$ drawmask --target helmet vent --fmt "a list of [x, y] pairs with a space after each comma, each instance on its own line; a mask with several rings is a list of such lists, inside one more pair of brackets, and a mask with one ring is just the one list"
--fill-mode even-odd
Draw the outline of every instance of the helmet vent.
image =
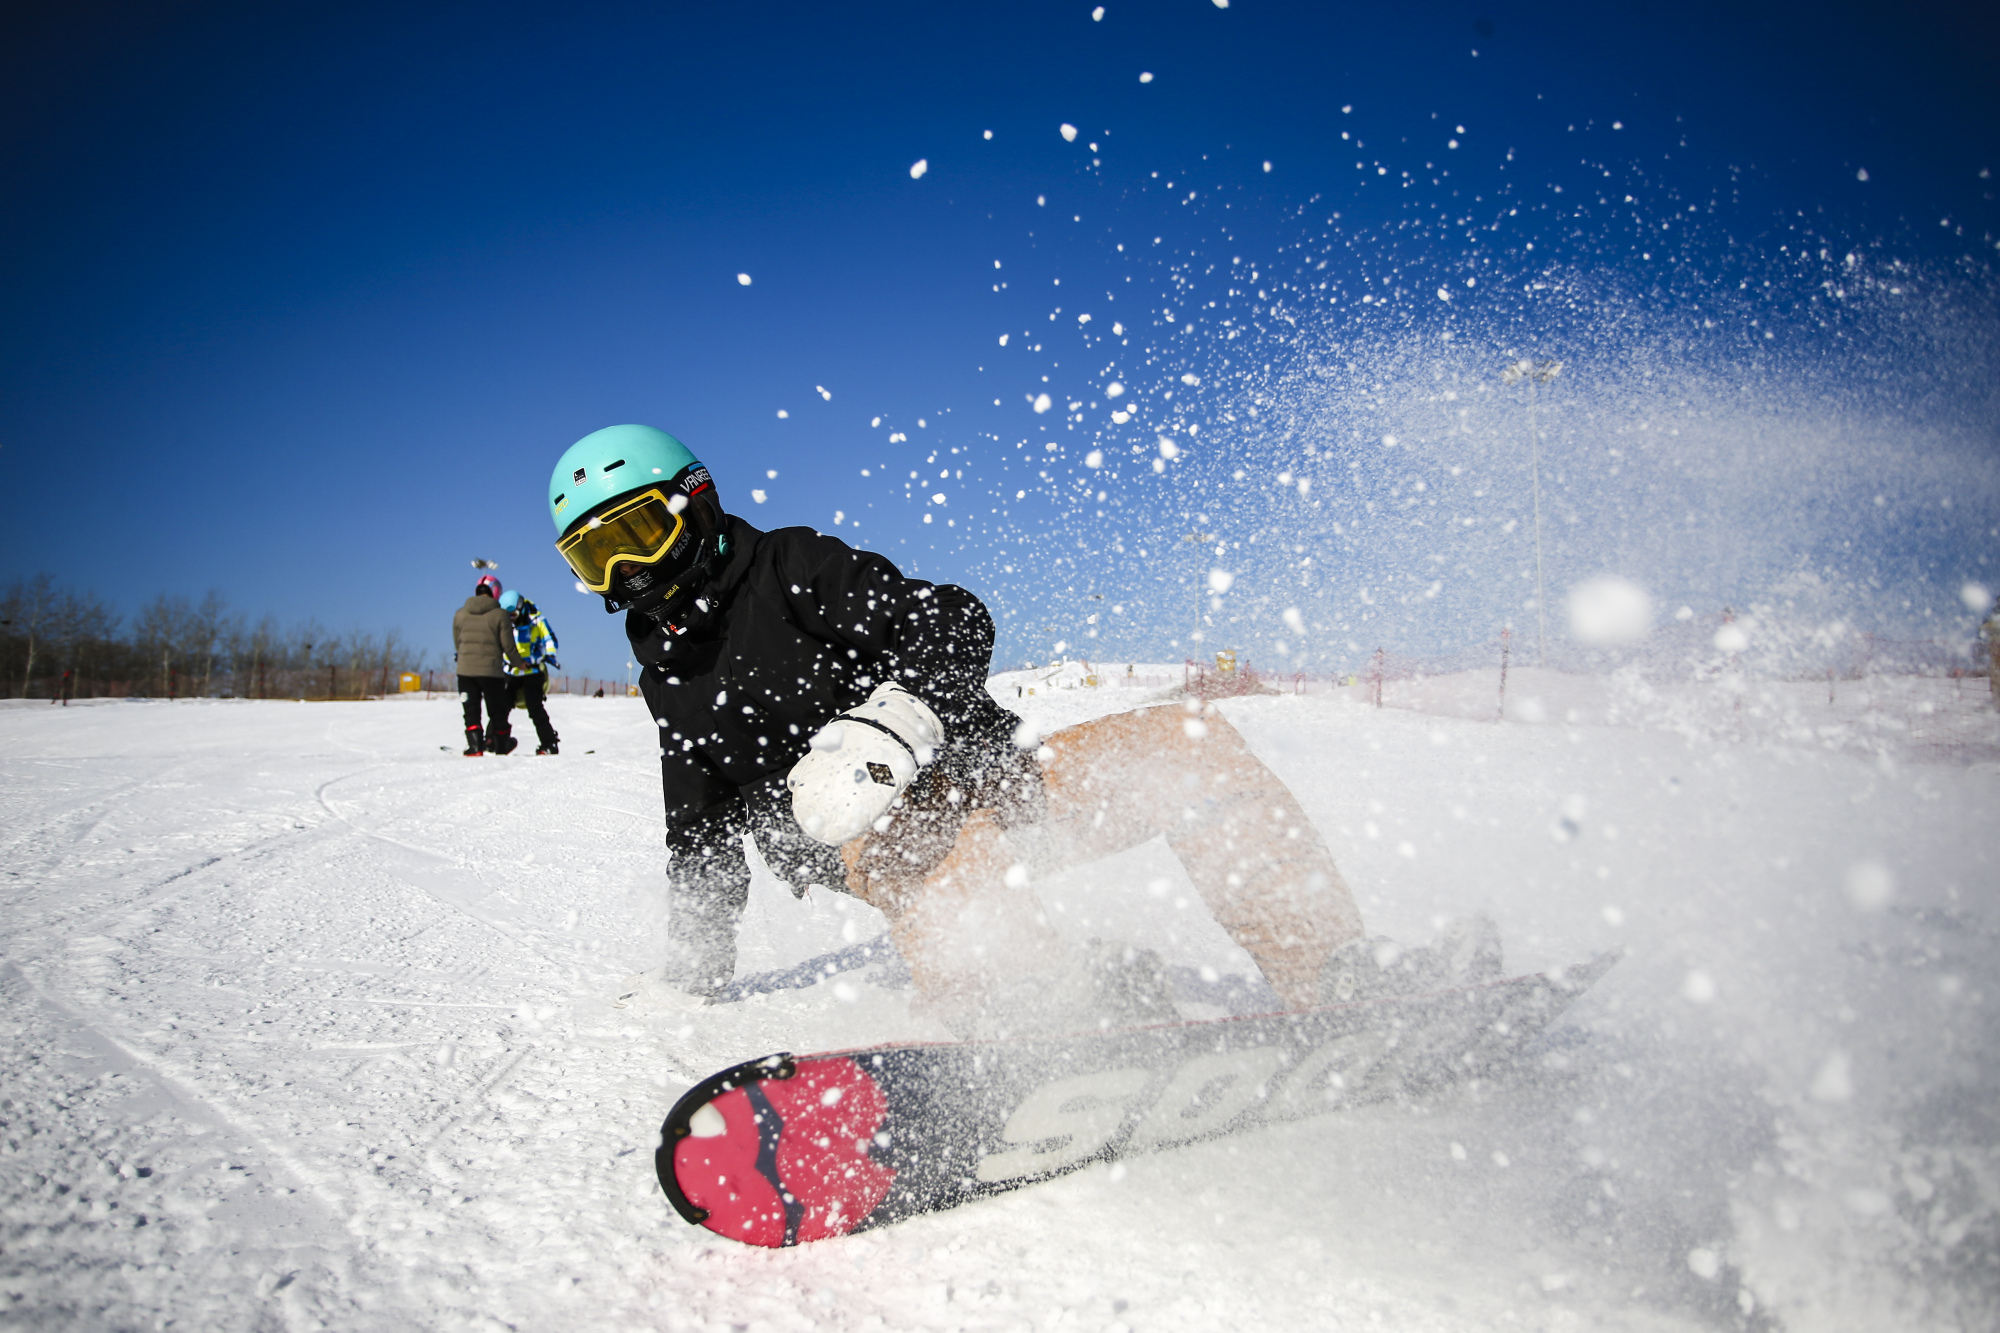
[[604, 466], [602, 471], [607, 473], [625, 465], [626, 460], [619, 459]]
[[559, 508], [563, 504], [566, 499], [566, 494], [556, 496], [552, 503], [554, 507]]

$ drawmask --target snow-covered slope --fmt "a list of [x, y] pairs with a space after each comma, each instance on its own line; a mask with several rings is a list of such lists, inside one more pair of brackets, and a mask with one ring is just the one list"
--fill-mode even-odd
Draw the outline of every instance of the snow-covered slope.
[[[651, 1148], [664, 1110], [694, 1078], [748, 1055], [944, 1035], [916, 1019], [883, 968], [707, 1009], [612, 1009], [619, 978], [652, 964], [661, 933], [658, 781], [651, 730], [638, 700], [556, 699], [561, 757], [460, 758], [455, 702], [130, 704], [0, 709], [5, 946], [0, 978], [9, 1038], [0, 1052], [0, 1318], [38, 1327], [645, 1328], [1709, 1328], [1766, 1316], [1795, 1329], [1991, 1326], [2000, 1218], [1994, 1005], [2000, 994], [1992, 825], [2000, 774], [1637, 725], [1496, 722], [1368, 707], [1343, 693], [1232, 699], [1223, 710], [1297, 793], [1331, 844], [1376, 933], [1419, 942], [1451, 914], [1489, 911], [1523, 971], [1620, 944], [1631, 950], [1520, 1077], [1133, 1160], [873, 1234], [781, 1253], [740, 1249], [674, 1219], [652, 1178]], [[1155, 846], [1037, 886], [1066, 930], [1131, 939], [1224, 974], [1248, 965], [1201, 911], [1173, 860]], [[769, 972], [877, 935], [880, 915], [839, 894], [799, 901], [760, 876], [745, 929], [742, 973]], [[1151, 699], [1152, 689], [1065, 687], [1046, 672], [996, 678], [994, 692], [1045, 730]]]

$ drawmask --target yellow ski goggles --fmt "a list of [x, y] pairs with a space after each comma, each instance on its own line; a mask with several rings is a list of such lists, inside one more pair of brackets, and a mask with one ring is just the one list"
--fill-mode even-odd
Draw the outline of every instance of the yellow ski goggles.
[[670, 497], [657, 487], [641, 493], [587, 520], [585, 524], [555, 544], [584, 587], [599, 594], [609, 590], [617, 563], [655, 564], [668, 556], [680, 545], [687, 526], [685, 512], [690, 500], [680, 493]]

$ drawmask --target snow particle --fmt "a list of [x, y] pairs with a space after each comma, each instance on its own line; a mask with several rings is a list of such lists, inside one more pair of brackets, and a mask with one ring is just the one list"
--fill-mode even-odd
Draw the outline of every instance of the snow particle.
[[1626, 579], [1607, 574], [1587, 580], [1571, 589], [1566, 600], [1572, 637], [1582, 643], [1597, 645], [1629, 644], [1644, 638], [1649, 631], [1652, 614], [1651, 599], [1644, 590]]
[[1809, 1094], [1814, 1100], [1825, 1102], [1847, 1102], [1854, 1096], [1850, 1059], [1843, 1051], [1833, 1051], [1826, 1057], [1810, 1085]]
[[1220, 568], [1210, 569], [1207, 578], [1207, 585], [1212, 594], [1220, 595], [1228, 592], [1233, 585], [1236, 577], [1231, 573]]
[[1967, 582], [1960, 590], [1961, 599], [1971, 613], [1982, 617], [1993, 604], [1994, 599], [1990, 589], [1976, 582]]
[[752, 489], [751, 496], [754, 502], [761, 505], [767, 501], [767, 493], [761, 489]]
[[752, 276], [745, 272], [740, 272], [736, 275], [736, 279], [741, 286], [748, 286], [752, 284]]
[[998, 345], [1005, 347], [1008, 343], [1009, 335], [1005, 333], [998, 336]]
[[1888, 1195], [1880, 1191], [1862, 1188], [1847, 1190], [1842, 1196], [1842, 1201], [1849, 1210], [1863, 1217], [1875, 1217], [1888, 1213], [1893, 1206], [1893, 1202]]
[[788, 419], [789, 415], [788, 411], [784, 409], [778, 409], [776, 415], [778, 419]]
[[1074, 142], [1078, 134], [1078, 130], [1073, 124], [1063, 123], [1059, 127], [1059, 133], [1066, 142]]
[[1689, 1251], [1686, 1261], [1689, 1270], [1704, 1280], [1714, 1281], [1720, 1271], [1720, 1258], [1714, 1250], [1706, 1248], [1696, 1248]]
[[1052, 399], [1046, 392], [1035, 396], [1032, 404], [1034, 412], [1038, 414], [1046, 413], [1052, 407]]
[[1201, 383], [1199, 377], [1191, 373], [1184, 373], [1180, 378], [1181, 383], [1188, 386], [1197, 386]]
[[1449, 1144], [1449, 1153], [1454, 1161], [1465, 1161], [1467, 1157], [1467, 1152], [1463, 1145], [1454, 1141]]
[[1265, 160], [1262, 164], [1262, 171], [1268, 174], [1273, 171], [1273, 165], [1271, 161]]
[[1204, 739], [1208, 733], [1208, 729], [1205, 723], [1195, 718], [1190, 718], [1183, 721], [1184, 732], [1190, 739], [1199, 740]]
[[1092, 450], [1085, 457], [1085, 465], [1092, 469], [1098, 469], [1102, 467], [1104, 459], [1102, 452], [1098, 450]]
[[1030, 884], [1030, 874], [1024, 864], [1016, 863], [1009, 866], [1004, 875], [1004, 880], [1006, 887], [1014, 889], [1024, 889]]
[[993, 133], [990, 129], [983, 131], [983, 138], [990, 141], [993, 137]]
[[1732, 622], [1723, 625], [1718, 629], [1713, 639], [1714, 645], [1718, 650], [1728, 653], [1739, 653], [1748, 648], [1750, 640], [1747, 632], [1739, 625]]
[[1125, 392], [1125, 387], [1122, 383], [1114, 381], [1106, 386], [1105, 391], [1107, 397], [1112, 398], [1116, 398], [1122, 396]]
[[1105, 8], [1102, 6], [1097, 6], [1092, 11], [1091, 16], [1094, 21], [1101, 22], [1105, 13]]
[[1869, 172], [1865, 168], [1857, 169], [1856, 178], [1858, 182], [1867, 182], [1870, 178]]
[[912, 179], [921, 179], [926, 173], [928, 169], [927, 159], [918, 159], [909, 169], [909, 174]]
[[1717, 986], [1712, 977], [1700, 970], [1692, 970], [1686, 975], [1681, 988], [1681, 993], [1684, 998], [1694, 1003], [1705, 1004], [1712, 1002], [1717, 996]]
[[1874, 861], [1863, 861], [1850, 866], [1845, 875], [1845, 890], [1849, 900], [1856, 909], [1866, 912], [1877, 912], [1886, 907], [1894, 896], [1896, 886], [1893, 874], [1888, 868]]
[[1139, 81], [1143, 84], [1148, 84], [1154, 80], [1154, 75], [1150, 72], [1141, 72], [1139, 76]]

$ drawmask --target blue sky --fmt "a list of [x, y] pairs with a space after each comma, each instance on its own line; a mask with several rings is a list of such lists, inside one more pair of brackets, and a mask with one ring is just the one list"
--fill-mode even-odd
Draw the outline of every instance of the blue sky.
[[1002, 617], [1004, 662], [1079, 650], [1164, 658], [1190, 649], [1195, 579], [1232, 574], [1203, 636], [1311, 667], [1342, 665], [1383, 642], [1421, 652], [1483, 639], [1523, 615], [1524, 405], [1494, 375], [1515, 354], [1561, 356], [1570, 368], [1543, 405], [1551, 591], [1607, 569], [1640, 581], [1663, 609], [1815, 590], [1808, 610], [1911, 632], [1961, 628], [1963, 582], [2000, 583], [1995, 454], [1996, 21], [1954, 7], [1455, 5], [1397, 7], [1180, 0], [1151, 4], [679, 7], [103, 5], [7, 21], [0, 484], [26, 500], [0, 538], [0, 580], [43, 570], [130, 608], [156, 593], [221, 589], [242, 611], [401, 632], [445, 660], [448, 616], [484, 556], [551, 612], [573, 670], [623, 671], [616, 621], [569, 589], [542, 502], [549, 466], [567, 443], [601, 425], [641, 420], [681, 435], [716, 472], [726, 504], [761, 526], [818, 525], [985, 594]]

